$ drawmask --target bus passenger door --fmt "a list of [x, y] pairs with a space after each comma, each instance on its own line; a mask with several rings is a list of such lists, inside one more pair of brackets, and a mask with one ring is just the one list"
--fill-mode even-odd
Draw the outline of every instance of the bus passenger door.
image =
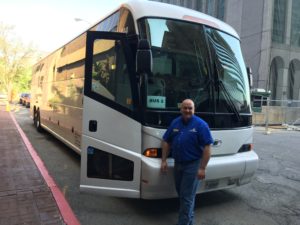
[[87, 32], [85, 69], [85, 78], [83, 108], [83, 122], [81, 154], [81, 174], [80, 191], [94, 192], [107, 195], [124, 197], [139, 198], [140, 194], [141, 160], [141, 124], [138, 118], [137, 104], [138, 100], [135, 74], [133, 66], [134, 62], [126, 34], [122, 33], [106, 32]]

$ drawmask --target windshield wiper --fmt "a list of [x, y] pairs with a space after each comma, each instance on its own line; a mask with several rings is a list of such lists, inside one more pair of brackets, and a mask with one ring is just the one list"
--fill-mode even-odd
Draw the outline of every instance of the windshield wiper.
[[[215, 84], [215, 88], [218, 88], [218, 104], [220, 101], [220, 93], [219, 89], [221, 88], [223, 92], [224, 97], [225, 97], [229, 107], [230, 107], [231, 113], [232, 111], [235, 115], [238, 121], [242, 120], [239, 112], [236, 106], [233, 101], [230, 93], [225, 86], [223, 82], [220, 78], [221, 71], [220, 70], [218, 67], [217, 62], [219, 61], [217, 55], [216, 50], [213, 45], [214, 45], [212, 40], [209, 40], [209, 44], [208, 44], [210, 51], [211, 54], [210, 54], [212, 61], [211, 65], [214, 72], [213, 71], [214, 76], [214, 80], [213, 83]], [[208, 34], [208, 39], [211, 39], [211, 36], [210, 38]]]
[[[227, 102], [229, 103], [229, 106], [231, 110], [235, 115], [238, 121], [242, 120], [241, 119], [240, 113], [239, 112], [237, 108], [232, 100], [231, 94], [229, 92], [226, 88], [222, 80], [218, 79], [218, 81], [216, 82], [218, 86], [219, 89], [219, 86], [222, 90]], [[218, 101], [219, 103], [220, 94], [218, 90]]]
[[[215, 79], [216, 77], [214, 84], [215, 82], [215, 87], [218, 87], [218, 103], [220, 100], [220, 93], [219, 88], [221, 88], [223, 92], [223, 94], [226, 99], [226, 101], [231, 110], [235, 115], [238, 121], [242, 120], [239, 112], [236, 106], [233, 101], [230, 93], [225, 86], [223, 81], [219, 78], [220, 74], [221, 73], [219, 68], [218, 67], [216, 60], [217, 60], [215, 56], [213, 59], [213, 60], [215, 75]], [[214, 57], [216, 53], [214, 51]]]

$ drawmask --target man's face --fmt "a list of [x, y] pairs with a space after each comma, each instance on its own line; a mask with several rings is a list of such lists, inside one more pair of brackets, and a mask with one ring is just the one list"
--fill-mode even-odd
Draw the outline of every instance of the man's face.
[[194, 103], [190, 100], [184, 100], [181, 105], [181, 113], [184, 120], [188, 120], [193, 116], [194, 112]]

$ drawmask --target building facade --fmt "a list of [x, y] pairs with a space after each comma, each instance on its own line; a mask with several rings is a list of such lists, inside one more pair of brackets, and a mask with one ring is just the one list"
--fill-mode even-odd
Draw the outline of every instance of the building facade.
[[276, 100], [300, 100], [300, 4], [300, 0], [205, 0], [155, 0], [161, 2], [178, 5], [193, 9], [210, 15], [220, 19], [233, 26], [240, 36], [241, 40], [244, 57], [247, 65], [252, 68], [254, 83], [254, 88], [260, 88], [271, 91], [271, 99]]

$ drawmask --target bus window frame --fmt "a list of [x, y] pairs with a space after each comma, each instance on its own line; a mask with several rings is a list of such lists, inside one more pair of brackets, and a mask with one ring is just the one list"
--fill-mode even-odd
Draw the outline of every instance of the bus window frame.
[[[130, 47], [130, 42], [133, 37], [129, 36], [125, 33], [114, 32], [96, 31], [87, 31], [86, 46], [85, 68], [84, 95], [93, 99], [121, 113], [139, 122], [140, 122], [139, 104], [138, 89], [138, 85], [136, 79], [135, 67], [135, 63], [131, 48]], [[92, 91], [92, 79], [93, 57], [93, 48], [95, 40], [102, 40], [120, 40], [124, 54], [130, 81], [132, 98], [133, 110], [121, 105], [115, 101], [109, 99], [103, 96], [98, 93]]]

